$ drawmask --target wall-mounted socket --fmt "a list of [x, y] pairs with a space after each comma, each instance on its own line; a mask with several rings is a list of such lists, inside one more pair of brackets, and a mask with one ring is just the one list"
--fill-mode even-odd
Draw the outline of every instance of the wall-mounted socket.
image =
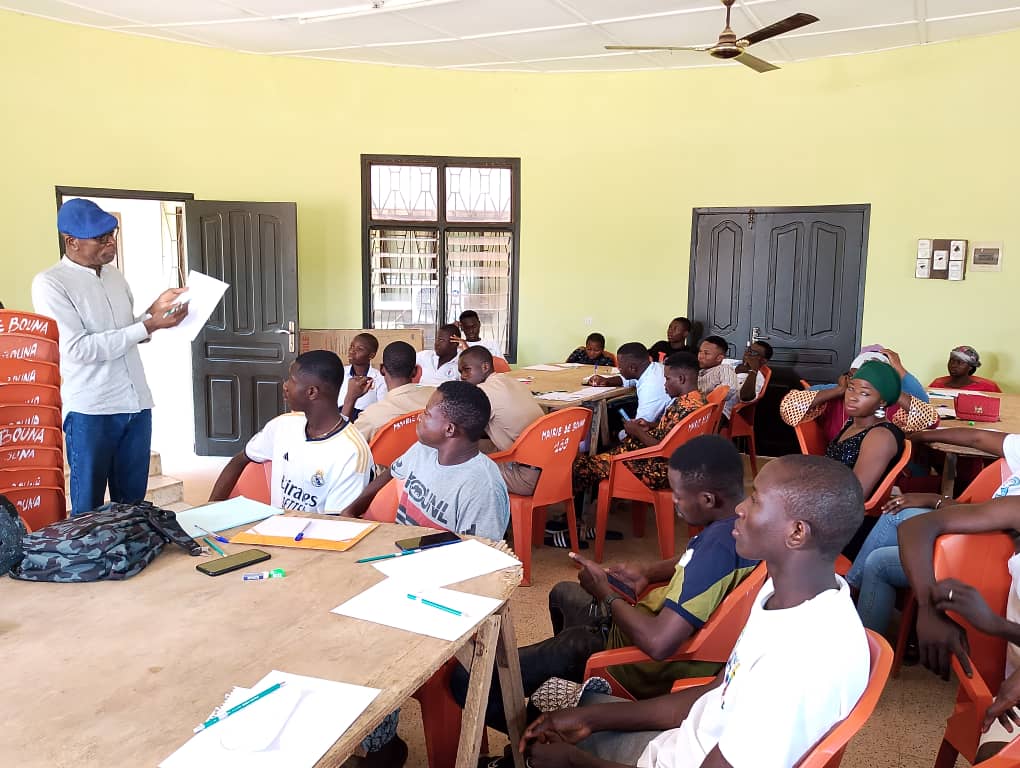
[[591, 317], [587, 317], [583, 318], [584, 325], [588, 327], [591, 327], [593, 323], [593, 318]]

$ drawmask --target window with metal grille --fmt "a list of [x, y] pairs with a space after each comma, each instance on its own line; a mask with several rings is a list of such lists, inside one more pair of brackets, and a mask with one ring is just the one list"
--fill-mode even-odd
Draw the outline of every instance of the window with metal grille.
[[497, 342], [507, 360], [516, 361], [517, 337], [517, 281], [519, 257], [520, 200], [519, 159], [362, 155], [363, 282], [364, 327], [384, 329], [419, 327], [424, 331], [426, 348], [431, 347], [437, 325], [456, 321], [463, 310], [477, 311], [481, 324], [481, 338]]

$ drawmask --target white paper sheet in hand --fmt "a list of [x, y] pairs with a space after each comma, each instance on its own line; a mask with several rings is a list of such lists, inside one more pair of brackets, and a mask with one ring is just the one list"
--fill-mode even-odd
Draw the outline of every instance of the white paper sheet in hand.
[[[330, 612], [453, 642], [470, 631], [484, 618], [500, 606], [499, 600], [438, 588], [423, 588], [399, 579], [390, 578], [368, 589], [334, 609]], [[439, 604], [462, 612], [461, 617], [409, 598], [407, 594], [414, 594]]]
[[[160, 764], [160, 768], [300, 768], [313, 766], [356, 720], [379, 693], [377, 689], [274, 671], [249, 689], [237, 688], [229, 695], [221, 712], [282, 680], [287, 683], [283, 688], [192, 737], [188, 742]], [[203, 716], [197, 714], [196, 722]]]
[[187, 279], [187, 292], [181, 295], [180, 299], [188, 302], [188, 314], [181, 323], [174, 327], [161, 329], [152, 336], [153, 340], [162, 343], [170, 340], [193, 342], [197, 337], [229, 287], [229, 284], [196, 271], [192, 270]]
[[355, 521], [339, 520], [325, 520], [314, 518], [275, 516], [262, 521], [249, 532], [264, 536], [295, 537], [304, 529], [304, 538], [338, 542], [354, 539], [373, 524]]
[[198, 537], [204, 534], [195, 526], [200, 526], [209, 531], [217, 532], [280, 514], [283, 510], [240, 496], [221, 502], [216, 502], [177, 513], [177, 520], [188, 535]]
[[413, 583], [419, 588], [427, 586], [444, 586], [506, 568], [521, 565], [518, 560], [477, 540], [469, 539], [459, 543], [438, 547], [411, 555], [376, 562], [371, 564], [385, 575]]

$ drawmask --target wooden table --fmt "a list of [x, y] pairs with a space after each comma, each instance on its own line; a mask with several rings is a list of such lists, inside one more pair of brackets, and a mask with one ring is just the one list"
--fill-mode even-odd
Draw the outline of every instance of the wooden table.
[[[968, 394], [986, 395], [1000, 400], [1000, 420], [996, 422], [971, 422], [961, 419], [952, 419], [940, 422], [939, 428], [966, 428], [999, 431], [1015, 434], [1020, 433], [1020, 395], [1003, 393], [970, 392], [962, 391]], [[944, 443], [932, 443], [931, 447], [943, 452], [945, 456], [942, 477], [942, 495], [953, 496], [957, 470], [957, 458], [962, 455], [986, 458], [999, 458], [976, 449]], [[938, 387], [938, 391], [946, 391], [955, 395], [960, 394], [962, 390], [948, 390]]]
[[[532, 370], [525, 368], [515, 369], [512, 373], [519, 378], [528, 377], [533, 380], [528, 385], [540, 406], [547, 411], [579, 406], [591, 407], [593, 414], [589, 443], [589, 451], [595, 454], [600, 436], [604, 442], [608, 439], [607, 401], [619, 397], [636, 395], [636, 389], [629, 387], [600, 387], [600, 393], [579, 400], [567, 401], [542, 398], [541, 393], [556, 391], [572, 392], [586, 386], [585, 379], [593, 374], [594, 366], [583, 365], [579, 367], [566, 367], [556, 371], [546, 371]], [[600, 375], [609, 375], [612, 369], [605, 367], [599, 367]]]
[[[404, 703], [431, 675], [458, 652], [473, 645], [471, 633], [453, 643], [329, 613], [331, 609], [384, 578], [372, 565], [353, 563], [358, 558], [394, 551], [394, 540], [434, 532], [428, 529], [383, 523], [350, 551], [344, 553], [271, 547], [272, 560], [254, 569], [285, 568], [287, 578], [245, 583], [239, 571], [212, 578], [196, 572], [195, 565], [202, 561], [171, 545], [142, 572], [129, 580], [74, 584], [33, 583], [4, 578], [0, 582], [0, 656], [5, 670], [0, 675], [0, 753], [6, 766], [155, 766], [188, 740], [195, 725], [205, 719], [234, 685], [251, 686], [273, 669], [377, 688], [382, 692], [316, 765], [339, 766], [386, 715]], [[524, 708], [514, 630], [507, 600], [521, 580], [520, 567], [468, 580], [456, 588], [505, 601], [477, 627], [469, 695], [464, 714], [457, 768], [476, 768], [493, 661], [496, 657], [514, 745], [524, 724]], [[227, 545], [230, 553], [249, 548], [244, 545]]]

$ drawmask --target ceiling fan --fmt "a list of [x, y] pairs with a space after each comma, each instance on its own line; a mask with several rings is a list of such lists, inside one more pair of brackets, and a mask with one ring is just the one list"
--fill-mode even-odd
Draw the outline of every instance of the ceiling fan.
[[605, 45], [606, 50], [651, 51], [691, 51], [708, 52], [711, 56], [721, 59], [732, 59], [761, 73], [778, 69], [779, 67], [747, 53], [746, 48], [754, 44], [819, 21], [817, 17], [804, 13], [798, 13], [742, 37], [738, 38], [731, 28], [730, 23], [731, 8], [735, 0], [721, 0], [726, 8], [726, 24], [715, 45], [700, 47], [651, 45], [653, 46]]

